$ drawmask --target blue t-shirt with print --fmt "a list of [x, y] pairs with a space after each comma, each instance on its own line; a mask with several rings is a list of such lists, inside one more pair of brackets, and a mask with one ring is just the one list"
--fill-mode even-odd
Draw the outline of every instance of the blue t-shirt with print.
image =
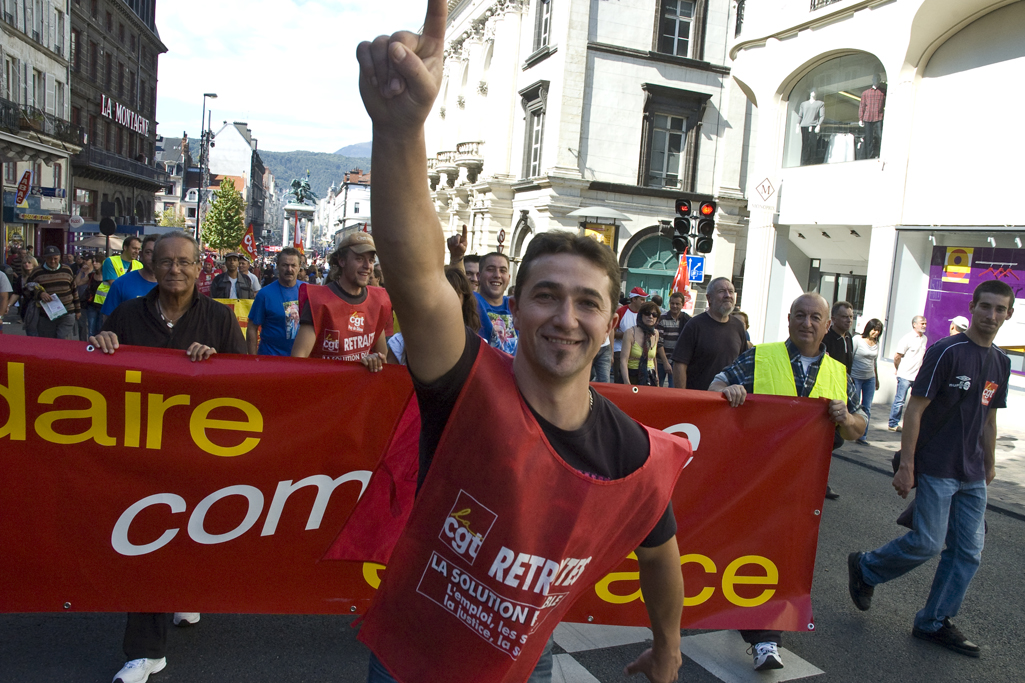
[[490, 304], [478, 293], [474, 292], [477, 302], [478, 312], [481, 322], [480, 336], [492, 347], [512, 355], [516, 353], [517, 339], [517, 334], [514, 328], [511, 314], [508, 303], [510, 298], [504, 295], [501, 306], [494, 306]]
[[248, 317], [249, 324], [261, 327], [258, 354], [263, 355], [289, 356], [299, 329], [299, 288], [307, 283], [301, 282], [290, 288], [283, 288], [278, 280], [257, 292]]
[[156, 281], [150, 282], [143, 278], [140, 270], [134, 270], [113, 280], [100, 312], [106, 316], [111, 315], [120, 303], [144, 296], [150, 292], [156, 285]]

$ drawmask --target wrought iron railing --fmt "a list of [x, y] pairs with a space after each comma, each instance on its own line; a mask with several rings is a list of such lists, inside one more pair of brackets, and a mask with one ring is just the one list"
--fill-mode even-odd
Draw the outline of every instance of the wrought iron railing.
[[735, 28], [735, 37], [737, 37], [741, 34], [744, 18], [745, 6], [746, 0], [737, 0], [737, 8]]
[[82, 150], [82, 152], [74, 157], [73, 163], [122, 174], [126, 174], [147, 180], [158, 185], [166, 185], [168, 180], [166, 172], [149, 165], [134, 161], [94, 147], [90, 146]]
[[821, 8], [834, 3], [840, 2], [843, 0], [811, 0], [810, 7], [810, 11], [814, 11]]
[[27, 130], [38, 132], [71, 144], [80, 145], [84, 144], [84, 129], [68, 121], [47, 113], [31, 105], [21, 105], [12, 101], [0, 98], [0, 127], [14, 133]]

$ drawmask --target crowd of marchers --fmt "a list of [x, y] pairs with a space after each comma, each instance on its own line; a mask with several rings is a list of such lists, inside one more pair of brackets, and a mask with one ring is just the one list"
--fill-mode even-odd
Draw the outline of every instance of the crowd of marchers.
[[[273, 355], [356, 361], [375, 373], [386, 363], [406, 364], [405, 345], [370, 234], [357, 232], [344, 239], [319, 269], [294, 248], [284, 248], [271, 260], [253, 265], [244, 254], [228, 253], [219, 263], [187, 233], [126, 239], [122, 253], [103, 259], [87, 255], [66, 258], [56, 247], [45, 247], [39, 261], [28, 251], [12, 249], [0, 278], [0, 313], [16, 307], [28, 335], [86, 341], [107, 354], [124, 344], [182, 350], [195, 362], [219, 353]], [[893, 487], [903, 496], [918, 486], [912, 531], [875, 551], [850, 554], [850, 593], [858, 609], [869, 609], [874, 586], [901, 575], [943, 551], [927, 606], [915, 618], [914, 635], [975, 657], [980, 650], [951, 623], [981, 558], [985, 485], [992, 480], [996, 409], [1006, 404], [1009, 362], [992, 340], [1014, 302], [1002, 283], [993, 280], [978, 287], [968, 314], [950, 320], [949, 336], [930, 346], [924, 317], [916, 316], [895, 349], [896, 392], [889, 418], [889, 431], [903, 431], [902, 453]], [[665, 310], [661, 298], [634, 287], [619, 303], [616, 323], [591, 362], [591, 381], [716, 391], [737, 408], [752, 393], [826, 398], [836, 427], [834, 449], [848, 440], [867, 445], [869, 415], [879, 382], [880, 321], [874, 318], [852, 335], [853, 306], [844, 300], [831, 306], [814, 292], [797, 297], [789, 311], [789, 337], [783, 342], [753, 345], [747, 332], [747, 316], [735, 308], [736, 292], [729, 278], [717, 277], [706, 285], [707, 310], [692, 317], [683, 311], [685, 296], [673, 292]], [[449, 263], [443, 272], [459, 300], [463, 325], [492, 348], [513, 356], [518, 352], [518, 326], [511, 305], [510, 262], [506, 254], [466, 255], [466, 233], [448, 238]], [[115, 679], [128, 683], [164, 668], [168, 622], [184, 627], [199, 622], [199, 613], [129, 614], [123, 645], [128, 662]], [[782, 667], [780, 631], [742, 630], [757, 671]], [[217, 300], [252, 299], [244, 333], [233, 310]], [[825, 497], [840, 497], [827, 486]]]

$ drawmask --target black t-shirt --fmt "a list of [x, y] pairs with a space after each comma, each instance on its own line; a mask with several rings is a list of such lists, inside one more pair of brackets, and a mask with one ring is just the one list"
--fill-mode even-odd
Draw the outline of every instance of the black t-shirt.
[[687, 389], [706, 391], [717, 374], [734, 362], [747, 347], [747, 341], [743, 322], [736, 317], [730, 316], [726, 322], [717, 322], [706, 312], [692, 318], [685, 326], [678, 341], [672, 357], [672, 362], [687, 364]]
[[830, 357], [844, 365], [848, 375], [850, 375], [853, 361], [853, 340], [848, 332], [841, 336], [830, 327], [823, 338], [823, 342]]
[[[354, 296], [347, 293], [335, 282], [331, 282], [327, 286], [331, 292], [350, 305], [357, 305], [362, 303], [367, 300], [369, 290], [363, 286], [361, 294]], [[313, 326], [314, 322], [309, 300], [305, 300], [300, 313], [300, 324], [304, 324]]]
[[[976, 344], [963, 332], [940, 340], [928, 349], [912, 389], [912, 395], [932, 399], [922, 416], [915, 456], [915, 471], [930, 476], [977, 482], [985, 479], [984, 449], [980, 438], [990, 409], [1006, 408], [1011, 359], [995, 345], [987, 349]], [[967, 395], [951, 416], [944, 417], [965, 391]], [[991, 356], [985, 378], [981, 376], [987, 353]]]
[[104, 323], [103, 330], [112, 331], [117, 335], [119, 343], [140, 346], [186, 350], [192, 343], [197, 342], [213, 348], [219, 353], [247, 354], [247, 346], [234, 312], [223, 304], [201, 295], [196, 290], [191, 306], [177, 322], [173, 328], [168, 328], [162, 319], [156, 305], [159, 289], [154, 287], [147, 295], [126, 301], [120, 304]]
[[[644, 429], [609, 401], [591, 389], [594, 399], [593, 408], [583, 426], [575, 431], [567, 431], [554, 426], [531, 409], [544, 434], [558, 455], [574, 469], [593, 477], [606, 480], [623, 478], [641, 467], [646, 461], [650, 450], [648, 437]], [[412, 377], [421, 413], [421, 429], [419, 447], [419, 468], [417, 488], [423, 483], [444, 429], [457, 399], [470, 373], [479, 351], [480, 338], [467, 327], [464, 351], [456, 365], [439, 379], [429, 384], [424, 384]], [[662, 517], [642, 543], [641, 547], [657, 547], [676, 534], [677, 526], [670, 502]]]

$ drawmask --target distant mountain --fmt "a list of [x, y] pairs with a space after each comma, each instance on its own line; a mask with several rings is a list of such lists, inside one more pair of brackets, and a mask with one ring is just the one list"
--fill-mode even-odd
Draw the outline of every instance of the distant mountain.
[[326, 197], [328, 188], [333, 183], [337, 185], [342, 182], [345, 173], [358, 168], [366, 172], [370, 170], [370, 156], [348, 156], [335, 153], [320, 153], [305, 151], [277, 152], [265, 150], [258, 150], [265, 166], [274, 174], [279, 192], [289, 187], [292, 179], [305, 176], [307, 169], [310, 173], [310, 187], [321, 198]]
[[371, 157], [372, 142], [368, 141], [368, 142], [359, 143], [343, 147], [335, 152], [335, 154], [357, 157]]

